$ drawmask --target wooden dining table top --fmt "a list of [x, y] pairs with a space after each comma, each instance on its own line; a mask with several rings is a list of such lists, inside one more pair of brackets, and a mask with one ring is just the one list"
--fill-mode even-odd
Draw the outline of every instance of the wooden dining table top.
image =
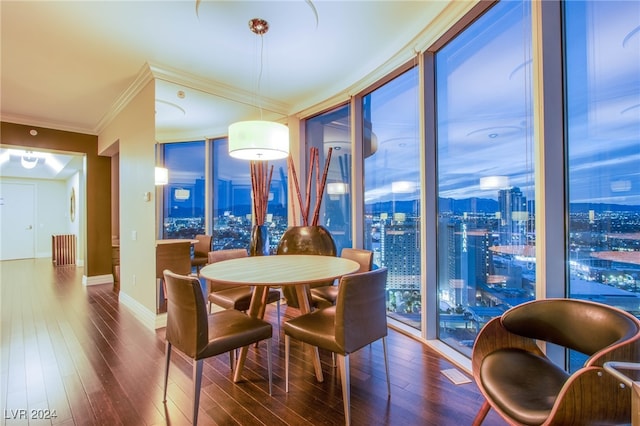
[[200, 270], [200, 276], [218, 283], [265, 286], [274, 286], [304, 284], [309, 284], [317, 282], [325, 282], [355, 272], [359, 269], [359, 264], [352, 260], [333, 256], [311, 255], [293, 255], [253, 256], [228, 260], [207, 265]]

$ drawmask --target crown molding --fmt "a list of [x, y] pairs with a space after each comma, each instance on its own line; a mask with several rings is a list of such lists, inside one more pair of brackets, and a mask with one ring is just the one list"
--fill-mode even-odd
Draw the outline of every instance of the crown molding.
[[[255, 107], [255, 97], [254, 93], [220, 83], [209, 79], [205, 79], [168, 66], [163, 66], [147, 62], [143, 66], [130, 86], [121, 94], [95, 128], [88, 132], [92, 134], [100, 134], [142, 89], [151, 81], [161, 80], [212, 95], [247, 105]], [[262, 97], [261, 102], [261, 108], [272, 113], [287, 117], [290, 113], [291, 105]]]
[[[149, 64], [150, 71], [155, 78], [203, 92], [212, 95], [240, 103], [255, 107], [256, 93], [231, 86], [212, 80], [200, 77], [168, 66], [153, 64]], [[261, 97], [260, 103], [262, 109], [286, 116], [290, 114], [291, 105], [271, 99]]]
[[96, 136], [99, 134], [93, 129], [57, 122], [51, 121], [30, 116], [15, 115], [9, 114], [0, 114], [0, 121], [15, 124], [37, 127], [83, 134], [87, 134]]
[[95, 130], [96, 134], [100, 134], [136, 96], [149, 82], [153, 81], [154, 77], [148, 64], [146, 62], [139, 71], [131, 85], [118, 97], [109, 110], [102, 118], [97, 125]]

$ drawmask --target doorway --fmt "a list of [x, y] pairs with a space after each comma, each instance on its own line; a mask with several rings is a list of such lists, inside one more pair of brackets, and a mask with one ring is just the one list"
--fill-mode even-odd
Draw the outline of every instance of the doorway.
[[2, 236], [0, 246], [0, 260], [9, 260], [35, 258], [35, 185], [31, 184], [13, 183], [2, 182], [0, 186], [0, 230]]

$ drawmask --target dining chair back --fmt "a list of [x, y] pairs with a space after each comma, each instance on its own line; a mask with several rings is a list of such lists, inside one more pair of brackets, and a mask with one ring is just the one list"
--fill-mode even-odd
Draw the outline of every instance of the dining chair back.
[[208, 263], [208, 254], [211, 250], [212, 246], [212, 235], [199, 234], [194, 237], [197, 241], [194, 246], [194, 254], [191, 260], [191, 266], [196, 268], [197, 275], [199, 272], [200, 268]]
[[[328, 307], [336, 303], [338, 291], [338, 286], [334, 284], [310, 288], [313, 305], [318, 308]], [[361, 266], [357, 272], [363, 272], [370, 271], [373, 266], [373, 253], [371, 250], [352, 248], [342, 248], [340, 257], [356, 261]]]
[[292, 319], [284, 323], [285, 341], [285, 388], [288, 393], [290, 344], [291, 338], [332, 352], [337, 354], [342, 386], [345, 421], [348, 426], [351, 422], [350, 403], [350, 384], [349, 355], [367, 345], [381, 339], [383, 344], [388, 396], [390, 398], [390, 383], [386, 341], [387, 331], [386, 301], [385, 292], [387, 273], [387, 268], [345, 275], [341, 278], [338, 285], [339, 290], [335, 306], [315, 311]]
[[[220, 250], [209, 251], [207, 254], [207, 264], [211, 264], [226, 260], [247, 257], [248, 253], [246, 249], [224, 249]], [[238, 286], [231, 285], [227, 284], [223, 284], [215, 283], [207, 279], [209, 291], [209, 293], [230, 289], [239, 288]]]
[[[295, 226], [288, 229], [282, 237], [277, 247], [277, 255], [313, 255], [336, 256], [337, 254], [335, 243], [327, 229], [321, 226]], [[300, 308], [296, 289], [292, 286], [282, 286], [282, 292], [289, 307]], [[308, 289], [333, 284], [333, 279], [325, 282], [309, 283]], [[313, 305], [311, 292], [307, 290], [307, 297], [311, 305]]]
[[165, 269], [163, 273], [168, 292], [166, 336], [166, 356], [163, 400], [166, 404], [168, 377], [172, 347], [175, 348], [193, 360], [194, 401], [193, 408], [193, 425], [197, 424], [199, 401], [202, 376], [203, 360], [227, 352], [231, 353], [236, 349], [256, 343], [262, 340], [267, 340], [267, 362], [269, 381], [269, 395], [272, 390], [271, 351], [272, 324], [256, 318], [252, 318], [236, 310], [225, 310], [208, 315], [199, 280], [195, 277], [177, 274]]
[[[249, 309], [253, 293], [253, 288], [249, 286], [222, 284], [207, 280], [209, 292], [208, 296], [209, 306], [209, 311], [212, 311], [212, 305], [216, 305], [226, 309], [235, 309], [246, 313]], [[208, 252], [208, 261], [209, 264], [231, 259], [247, 257], [249, 253], [244, 249], [225, 249]], [[276, 302], [278, 334], [280, 333], [280, 304], [281, 294], [279, 289], [274, 288], [270, 288], [267, 295], [267, 305]]]

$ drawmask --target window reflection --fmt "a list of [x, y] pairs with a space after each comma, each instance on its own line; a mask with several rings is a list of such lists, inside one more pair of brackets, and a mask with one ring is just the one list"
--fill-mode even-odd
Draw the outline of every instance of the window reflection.
[[388, 268], [387, 291], [387, 308], [389, 316], [416, 329], [420, 329], [422, 312], [420, 268], [421, 257], [420, 238], [420, 142], [418, 130], [418, 68], [413, 68], [363, 98], [363, 114], [365, 122], [363, 129], [364, 148], [364, 196], [365, 212], [364, 216], [365, 248], [374, 250], [374, 266]]
[[169, 183], [163, 187], [164, 194], [163, 215], [163, 238], [167, 239], [182, 238], [194, 238], [196, 234], [205, 234], [205, 228], [204, 212], [205, 194], [205, 141], [196, 141], [194, 142], [172, 143], [161, 145], [164, 153], [164, 165], [169, 171]]
[[457, 350], [469, 356], [478, 330], [490, 319], [501, 314], [508, 308], [535, 297], [534, 163], [533, 159], [531, 85], [531, 20], [528, 2], [500, 2], [436, 54], [437, 119], [438, 259], [439, 338]]
[[[565, 2], [566, 70], [568, 133], [569, 251], [570, 297], [594, 300], [618, 307], [640, 317], [640, 52], [640, 3], [623, 1], [595, 2]], [[572, 369], [582, 364], [585, 356], [572, 354], [569, 361]]]
[[[249, 248], [252, 225], [252, 193], [251, 188], [250, 165], [249, 161], [236, 159], [228, 155], [228, 139], [216, 139], [212, 143], [213, 203], [212, 201], [213, 246], [214, 250], [237, 248]], [[281, 236], [287, 228], [287, 165], [286, 160], [268, 161], [269, 166], [274, 165], [274, 170], [271, 182], [267, 212], [267, 217], [265, 223], [268, 227], [270, 246], [270, 252], [274, 255]]]
[[350, 110], [348, 104], [309, 119], [305, 123], [307, 145], [311, 147], [318, 147], [320, 154], [320, 164], [324, 164], [328, 149], [332, 147], [332, 155], [327, 177], [325, 192], [322, 202], [319, 225], [322, 225], [329, 230], [336, 244], [337, 254], [345, 247], [352, 247], [351, 228], [351, 151]]

